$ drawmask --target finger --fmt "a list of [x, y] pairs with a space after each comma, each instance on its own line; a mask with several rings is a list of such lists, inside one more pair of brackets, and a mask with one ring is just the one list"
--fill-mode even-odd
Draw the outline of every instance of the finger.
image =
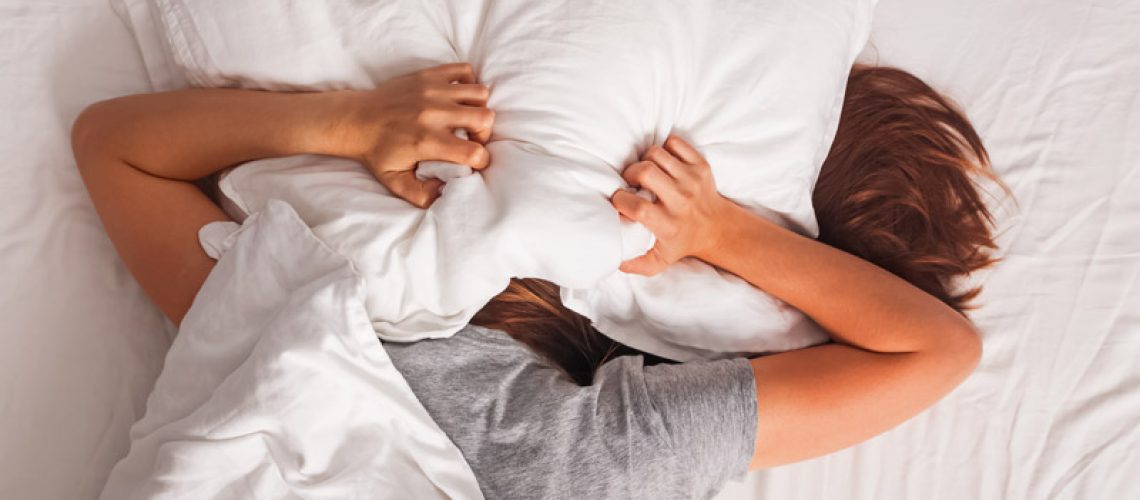
[[484, 145], [490, 138], [496, 114], [490, 108], [470, 106], [457, 106], [448, 110], [445, 120], [448, 126], [452, 128], [460, 128], [467, 131], [470, 139]]
[[676, 180], [664, 171], [655, 163], [651, 161], [642, 161], [631, 164], [623, 171], [622, 176], [629, 184], [649, 190], [666, 204], [675, 203], [680, 197]]
[[471, 84], [476, 83], [472, 66], [468, 63], [462, 62], [441, 65], [424, 70], [421, 74], [430, 80], [446, 83], [457, 82], [463, 84]]
[[416, 178], [413, 170], [383, 172], [378, 179], [390, 192], [416, 206], [422, 208], [428, 207], [439, 197], [443, 183], [437, 179], [421, 180]]
[[440, 85], [435, 91], [441, 98], [460, 104], [470, 106], [485, 106], [490, 94], [490, 90], [488, 86], [481, 84], [452, 84]]
[[641, 159], [654, 162], [663, 170], [668, 174], [674, 178], [680, 178], [684, 175], [685, 169], [682, 161], [661, 146], [653, 145], [646, 152]]
[[485, 147], [474, 141], [461, 139], [450, 134], [441, 133], [433, 140], [429, 150], [421, 151], [422, 159], [447, 161], [468, 166], [477, 170], [485, 168], [489, 165], [490, 156]]
[[670, 135], [664, 143], [664, 149], [685, 163], [694, 164], [704, 163], [704, 159], [696, 149], [687, 142], [675, 135]]
[[643, 198], [621, 188], [611, 196], [611, 203], [620, 215], [643, 225], [652, 232], [657, 228], [663, 208]]
[[647, 276], [652, 276], [659, 273], [668, 267], [669, 262], [661, 256], [660, 250], [655, 246], [645, 254], [636, 258], [622, 262], [619, 268], [622, 272]]

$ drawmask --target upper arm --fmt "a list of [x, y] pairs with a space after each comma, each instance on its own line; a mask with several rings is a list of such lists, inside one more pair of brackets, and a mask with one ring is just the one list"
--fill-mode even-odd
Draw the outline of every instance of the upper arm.
[[177, 325], [181, 320], [213, 266], [213, 260], [207, 256], [198, 243], [197, 233], [202, 226], [213, 221], [230, 219], [192, 183], [153, 176], [128, 164], [105, 138], [104, 131], [115, 126], [113, 114], [97, 105], [83, 112], [73, 127], [72, 140], [78, 168], [103, 225], [121, 258], [152, 301]]
[[947, 333], [945, 342], [929, 350], [913, 352], [886, 353], [874, 352], [834, 343], [758, 358], [751, 361], [756, 382], [756, 395], [759, 406], [756, 439], [752, 468], [769, 467], [820, 456], [861, 442], [893, 427], [931, 405], [955, 387], [971, 372], [980, 356], [981, 344], [972, 328]]

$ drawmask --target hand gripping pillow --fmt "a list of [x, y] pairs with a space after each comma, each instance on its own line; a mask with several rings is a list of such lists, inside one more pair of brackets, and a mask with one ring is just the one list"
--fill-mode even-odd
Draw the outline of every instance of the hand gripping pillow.
[[460, 0], [390, 0], [313, 2], [264, 0], [119, 0], [137, 35], [153, 82], [161, 89], [188, 85], [293, 90], [368, 88], [389, 78], [442, 63], [468, 60], [493, 93], [489, 104], [498, 114], [490, 149], [493, 164], [483, 172], [450, 180], [436, 204], [424, 212], [390, 195], [360, 166], [347, 160], [310, 156], [256, 161], [235, 169], [221, 182], [222, 191], [245, 213], [260, 211], [270, 199], [286, 200], [330, 247], [351, 259], [368, 282], [368, 309], [379, 337], [392, 340], [410, 340], [454, 334], [514, 276], [544, 278], [563, 286], [563, 301], [611, 337], [649, 352], [681, 360], [739, 352], [781, 351], [810, 345], [826, 338], [802, 314], [730, 275], [697, 261], [683, 261], [651, 279], [615, 272], [619, 263], [650, 248], [653, 235], [637, 224], [620, 222], [607, 197], [623, 184], [618, 172], [648, 148], [675, 132], [693, 143], [708, 159], [722, 194], [781, 225], [811, 236], [817, 231], [809, 196], [836, 127], [847, 74], [868, 33], [873, 0], [604, 1]]

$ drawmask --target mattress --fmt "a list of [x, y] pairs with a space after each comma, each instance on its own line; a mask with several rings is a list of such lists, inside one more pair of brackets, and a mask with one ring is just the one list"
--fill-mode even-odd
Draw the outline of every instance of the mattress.
[[[995, 167], [1014, 193], [1017, 203], [994, 201], [1000, 219], [1003, 262], [981, 277], [987, 286], [973, 317], [984, 334], [986, 352], [976, 373], [949, 397], [911, 421], [856, 448], [819, 459], [754, 474], [728, 486], [719, 498], [938, 499], [1137, 498], [1140, 494], [1140, 248], [1140, 32], [1140, 3], [1123, 1], [1081, 2], [1010, 0], [948, 2], [880, 0], [866, 60], [904, 67], [949, 93], [966, 109], [989, 146]], [[149, 90], [134, 40], [104, 0], [6, 0], [0, 4], [0, 156], [0, 301], [0, 486], [0, 499], [94, 499], [113, 463], [126, 453], [128, 427], [139, 418], [173, 332], [117, 260], [76, 174], [66, 138], [69, 124], [84, 106], [99, 99]]]

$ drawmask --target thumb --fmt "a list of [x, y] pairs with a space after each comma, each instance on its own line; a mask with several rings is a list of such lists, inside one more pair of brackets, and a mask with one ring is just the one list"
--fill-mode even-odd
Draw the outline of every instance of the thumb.
[[439, 196], [444, 183], [437, 179], [420, 180], [415, 175], [413, 170], [404, 170], [402, 171], [391, 171], [382, 173], [378, 179], [388, 190], [397, 196], [420, 208], [425, 208], [431, 205]]
[[652, 276], [657, 274], [664, 270], [670, 264], [662, 255], [657, 245], [656, 245], [643, 255], [626, 261], [620, 265], [619, 270], [626, 273], [647, 276]]

